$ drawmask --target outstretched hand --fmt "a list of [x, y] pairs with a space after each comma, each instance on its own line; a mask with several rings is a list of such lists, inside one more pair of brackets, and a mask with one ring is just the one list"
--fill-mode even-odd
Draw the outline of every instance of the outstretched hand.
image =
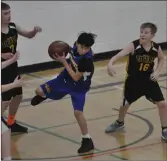
[[37, 33], [42, 31], [42, 28], [38, 26], [34, 26], [34, 32]]
[[116, 74], [115, 70], [114, 70], [112, 65], [108, 65], [107, 68], [107, 73], [111, 76], [115, 76]]

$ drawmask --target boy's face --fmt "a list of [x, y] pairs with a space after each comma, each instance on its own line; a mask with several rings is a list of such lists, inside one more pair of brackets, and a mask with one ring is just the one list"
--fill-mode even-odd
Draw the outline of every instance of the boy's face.
[[154, 36], [154, 33], [153, 35], [150, 28], [141, 28], [140, 31], [140, 39], [142, 43], [145, 43], [151, 41]]
[[91, 47], [87, 47], [83, 45], [76, 43], [77, 48], [77, 52], [81, 55], [83, 55], [87, 53], [87, 51], [88, 53]]
[[5, 10], [2, 10], [1, 13], [1, 23], [5, 24], [9, 24], [11, 20], [11, 10], [9, 9]]

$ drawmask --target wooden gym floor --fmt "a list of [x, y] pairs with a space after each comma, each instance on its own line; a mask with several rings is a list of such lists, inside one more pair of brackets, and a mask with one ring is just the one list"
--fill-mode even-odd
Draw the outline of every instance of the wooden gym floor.
[[[24, 99], [21, 104], [18, 112], [17, 117], [21, 124], [29, 128], [29, 133], [20, 135], [15, 133], [12, 137], [12, 156], [16, 159], [52, 159], [75, 160], [89, 159], [94, 160], [167, 160], [167, 143], [161, 142], [161, 128], [157, 109], [155, 105], [149, 102], [143, 97], [133, 104], [129, 110], [126, 119], [126, 127], [124, 131], [111, 134], [105, 134], [104, 131], [106, 127], [114, 121], [118, 115], [118, 111], [121, 100], [123, 85], [125, 74], [125, 59], [123, 59], [114, 66], [118, 74], [114, 77], [109, 77], [106, 72], [106, 65], [108, 61], [103, 61], [95, 63], [96, 67], [91, 90], [87, 96], [84, 114], [87, 119], [89, 130], [94, 142], [96, 148], [94, 154], [86, 157], [77, 156], [77, 150], [80, 146], [81, 137], [80, 130], [73, 115], [73, 109], [69, 95], [60, 101], [55, 101], [49, 100], [44, 102], [36, 107], [30, 107], [30, 100], [34, 95], [34, 91], [37, 86], [55, 76], [60, 70], [60, 69], [49, 70], [36, 73], [32, 73], [25, 76], [28, 80], [26, 85], [24, 88]], [[160, 85], [165, 98], [166, 98], [167, 84], [166, 85], [167, 77], [167, 65], [166, 61], [159, 82]]]

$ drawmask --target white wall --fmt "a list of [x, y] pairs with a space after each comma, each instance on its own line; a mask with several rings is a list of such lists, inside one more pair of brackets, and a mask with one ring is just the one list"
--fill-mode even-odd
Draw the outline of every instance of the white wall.
[[55, 1], [46, 2], [48, 1], [24, 1], [5, 1], [11, 5], [12, 11], [12, 20], [27, 29], [32, 29], [34, 25], [39, 25], [43, 28], [43, 32], [38, 35], [32, 40], [28, 40], [24, 38], [20, 37], [19, 40], [18, 50], [21, 52], [21, 58], [19, 61], [19, 66], [21, 66], [51, 61], [47, 53], [47, 49], [49, 44], [53, 41], [59, 39], [71, 44], [75, 41], [79, 32], [84, 31], [90, 31], [98, 35], [96, 42], [93, 48], [96, 53], [118, 49], [125, 47], [126, 43], [135, 39], [139, 37], [139, 28], [141, 23], [148, 21], [154, 22], [158, 27], [158, 31], [157, 35], [155, 39], [158, 42], [163, 42], [167, 41], [166, 21], [167, 19], [166, 15], [167, 5], [165, 1], [140, 1], [127, 1], [123, 2], [107, 1], [103, 2], [103, 1]]

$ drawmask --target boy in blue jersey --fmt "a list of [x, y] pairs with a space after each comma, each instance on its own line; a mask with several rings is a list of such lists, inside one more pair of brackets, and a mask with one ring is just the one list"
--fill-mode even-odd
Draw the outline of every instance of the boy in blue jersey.
[[65, 67], [63, 71], [55, 78], [43, 84], [38, 88], [36, 90], [36, 96], [30, 101], [33, 106], [37, 105], [48, 98], [54, 100], [58, 100], [62, 99], [65, 95], [69, 94], [71, 97], [72, 102], [74, 110], [74, 114], [79, 125], [82, 133], [82, 144], [80, 148], [78, 149], [78, 153], [80, 154], [89, 152], [94, 149], [94, 145], [92, 140], [88, 132], [87, 124], [83, 114], [84, 105], [85, 103], [85, 99], [86, 95], [90, 88], [91, 83], [91, 79], [93, 75], [94, 71], [93, 57], [93, 53], [91, 48], [95, 41], [95, 39], [96, 35], [89, 33], [84, 32], [79, 35], [79, 36], [73, 47], [71, 49], [70, 56], [70, 60], [69, 64], [66, 60], [65, 56], [59, 57], [61, 56], [56, 55], [55, 59], [62, 63]]

